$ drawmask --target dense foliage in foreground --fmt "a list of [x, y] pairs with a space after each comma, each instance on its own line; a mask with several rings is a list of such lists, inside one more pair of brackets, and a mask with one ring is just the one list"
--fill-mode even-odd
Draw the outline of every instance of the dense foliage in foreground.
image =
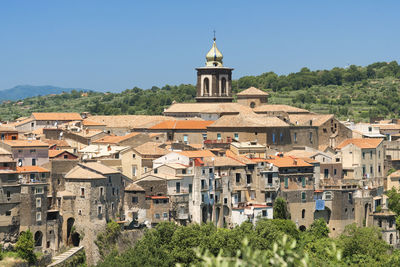
[[[352, 65], [347, 68], [334, 68], [330, 70], [323, 70], [311, 71], [307, 68], [303, 68], [298, 72], [287, 75], [278, 75], [273, 72], [267, 72], [257, 76], [246, 76], [232, 82], [232, 86], [234, 93], [253, 86], [271, 93], [270, 103], [281, 104], [288, 104], [308, 109], [318, 113], [333, 113], [342, 119], [366, 120], [371, 117], [381, 116], [388, 117], [398, 117], [400, 110], [400, 96], [399, 92], [400, 86], [400, 66], [394, 61], [389, 63], [379, 62], [363, 67]], [[0, 119], [7, 120], [29, 115], [33, 112], [81, 112], [88, 111], [93, 114], [115, 115], [122, 114], [145, 114], [152, 115], [159, 114], [174, 101], [181, 102], [193, 102], [196, 94], [196, 86], [183, 84], [178, 86], [167, 85], [161, 88], [154, 86], [150, 89], [144, 90], [136, 87], [119, 93], [84, 92], [74, 90], [69, 93], [28, 98], [21, 101], [9, 101], [0, 105]]]
[[[287, 264], [286, 266], [400, 266], [400, 251], [392, 249], [382, 240], [380, 230], [375, 228], [359, 228], [354, 224], [348, 226], [342, 235], [334, 239], [328, 237], [329, 230], [323, 219], [316, 220], [306, 232], [299, 232], [293, 222], [289, 220], [275, 219], [273, 220], [259, 220], [255, 226], [248, 222], [232, 229], [217, 228], [211, 224], [179, 226], [169, 222], [161, 223], [154, 229], [147, 230], [144, 236], [132, 247], [120, 253], [115, 247], [106, 252], [102, 251], [103, 261], [97, 266], [174, 266], [178, 264], [182, 266], [281, 266]], [[114, 234], [110, 236], [110, 242], [115, 236]]]

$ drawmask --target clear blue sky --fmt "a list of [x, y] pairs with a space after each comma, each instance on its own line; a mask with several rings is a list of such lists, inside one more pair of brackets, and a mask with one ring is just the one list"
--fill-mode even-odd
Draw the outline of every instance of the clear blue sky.
[[196, 75], [194, 68], [204, 65], [206, 53], [211, 46], [213, 29], [217, 30], [217, 43], [224, 56], [224, 65], [235, 68], [234, 79], [247, 75], [255, 75], [270, 71], [285, 74], [297, 71], [304, 66], [314, 69], [329, 69], [335, 66], [343, 67], [348, 64], [365, 65], [378, 61], [400, 61], [400, 1], [218, 1], [111, 1], [89, 0], [69, 1], [14, 0], [0, 2], [0, 89], [7, 89], [19, 84], [50, 85], [114, 91], [118, 91], [136, 86], [143, 88], [168, 84], [195, 83]]

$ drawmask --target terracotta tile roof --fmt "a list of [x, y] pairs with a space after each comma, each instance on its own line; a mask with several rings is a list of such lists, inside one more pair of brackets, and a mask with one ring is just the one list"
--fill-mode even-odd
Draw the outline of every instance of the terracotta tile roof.
[[208, 125], [210, 125], [214, 122], [212, 121], [189, 120], [171, 120], [169, 121], [165, 121], [151, 127], [150, 129], [169, 130], [206, 130]]
[[102, 133], [104, 132], [102, 130], [94, 129], [88, 129], [78, 132], [69, 132], [83, 137], [86, 137], [90, 138]]
[[[329, 120], [334, 118], [334, 114], [290, 114], [289, 117], [290, 122], [294, 125], [303, 126], [320, 126]], [[312, 124], [309, 124], [311, 120]]]
[[65, 150], [49, 150], [49, 158], [54, 158], [58, 156], [63, 153], [67, 153], [76, 157], [77, 159], [77, 156]]
[[352, 144], [360, 148], [365, 149], [371, 148], [375, 148], [379, 146], [383, 140], [383, 138], [355, 138], [351, 139], [347, 139], [345, 140], [335, 148], [340, 149], [341, 149], [350, 144]]
[[48, 144], [38, 140], [3, 140], [4, 143], [12, 147], [48, 147]]
[[236, 114], [241, 113], [252, 112], [251, 108], [237, 103], [177, 103], [172, 105], [164, 111], [164, 114], [167, 115], [170, 113], [189, 113], [194, 114], [203, 113], [208, 114], [206, 113], [213, 114]]
[[38, 166], [25, 166], [21, 167], [17, 167], [17, 169], [16, 169], [18, 173], [41, 173], [45, 172], [46, 173], [50, 172], [50, 171], [42, 167]]
[[276, 117], [273, 117], [254, 113], [246, 114], [241, 113], [237, 115], [225, 115], [221, 117], [207, 128], [232, 127], [239, 128], [260, 127], [264, 128], [267, 127], [288, 127], [289, 125], [282, 120]]
[[33, 121], [33, 118], [29, 118], [25, 119], [21, 121], [19, 121], [13, 124], [14, 127], [22, 125], [30, 122]]
[[191, 151], [184, 151], [176, 152], [182, 155], [186, 156], [190, 158], [198, 158], [211, 157], [216, 156], [209, 150], [195, 150]]
[[241, 155], [238, 155], [234, 153], [230, 150], [227, 150], [226, 152], [226, 156], [229, 157], [230, 157], [244, 164], [249, 165], [254, 165], [255, 163], [253, 161], [246, 157]]
[[161, 156], [169, 153], [169, 151], [160, 147], [161, 144], [160, 143], [152, 142], [147, 142], [134, 148], [134, 150], [141, 154], [142, 155], [148, 155]]
[[128, 139], [135, 136], [139, 135], [141, 133], [136, 132], [132, 132], [124, 136], [118, 136], [114, 135], [106, 136], [95, 141], [92, 143], [98, 143], [115, 144], [119, 144], [119, 143]]
[[235, 95], [240, 96], [266, 96], [270, 95], [268, 93], [263, 91], [259, 89], [254, 87], [250, 87], [250, 88], [244, 90], [237, 94]]
[[320, 153], [315, 151], [296, 150], [292, 150], [287, 152], [286, 151], [285, 156], [288, 156], [304, 158], [310, 158]]
[[377, 127], [379, 127], [380, 130], [400, 130], [400, 124], [372, 124], [372, 126]]
[[97, 116], [92, 116], [87, 119], [95, 122], [104, 124], [108, 127], [115, 128], [127, 128], [131, 129], [136, 128], [149, 128], [163, 121], [168, 120], [172, 120], [175, 118], [163, 116], [137, 115], [117, 115], [113, 116], [99, 115]]
[[85, 119], [82, 121], [82, 125], [85, 126], [104, 126], [107, 124], [103, 123], [102, 123], [90, 120], [91, 119]]
[[83, 166], [77, 165], [68, 172], [65, 176], [66, 179], [106, 179], [106, 177], [90, 169], [85, 168], [81, 167]]
[[126, 187], [125, 186], [125, 191], [145, 191], [145, 189], [143, 189], [140, 185], [133, 183], [131, 184]]
[[117, 170], [107, 166], [98, 162], [87, 162], [85, 163], [79, 163], [79, 165], [83, 166], [83, 167], [91, 169], [105, 175], [110, 174], [120, 173]]
[[299, 108], [287, 105], [269, 104], [265, 104], [267, 105], [262, 105], [257, 107], [253, 109], [255, 113], [270, 112], [276, 112], [280, 111], [290, 113], [309, 113], [309, 111], [304, 109]]
[[60, 121], [81, 121], [82, 119], [79, 113], [59, 113], [53, 112], [55, 113], [32, 113], [32, 117], [36, 120], [42, 121], [41, 120], [55, 121], [59, 120]]
[[5, 125], [0, 125], [0, 132], [10, 132], [14, 133], [15, 132], [19, 132], [13, 127], [9, 127]]
[[243, 167], [247, 165], [245, 164], [240, 162], [230, 157], [226, 157], [205, 157], [203, 160], [205, 165], [207, 166], [224, 167], [237, 166], [241, 166]]
[[55, 145], [58, 147], [71, 147], [66, 140], [61, 140], [45, 139], [41, 139], [42, 142], [43, 140], [43, 142], [48, 144], [50, 146], [48, 147], [53, 147]]
[[312, 165], [306, 162], [304, 159], [287, 156], [283, 156], [285, 157], [274, 157], [270, 159], [267, 160], [267, 162], [271, 163], [280, 168], [283, 167], [311, 167]]

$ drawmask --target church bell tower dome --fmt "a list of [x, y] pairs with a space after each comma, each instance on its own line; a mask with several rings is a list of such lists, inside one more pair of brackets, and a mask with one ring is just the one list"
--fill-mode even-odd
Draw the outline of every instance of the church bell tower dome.
[[221, 52], [218, 49], [216, 45], [216, 39], [214, 36], [212, 48], [209, 51], [206, 56], [206, 66], [209, 67], [222, 67], [223, 65], [223, 61], [222, 63], [223, 56]]

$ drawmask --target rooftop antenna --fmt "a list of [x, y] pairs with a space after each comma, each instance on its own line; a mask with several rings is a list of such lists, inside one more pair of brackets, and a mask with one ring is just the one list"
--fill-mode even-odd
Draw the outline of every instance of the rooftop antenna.
[[216, 32], [214, 28], [213, 32], [214, 36], [213, 40], [216, 41]]

